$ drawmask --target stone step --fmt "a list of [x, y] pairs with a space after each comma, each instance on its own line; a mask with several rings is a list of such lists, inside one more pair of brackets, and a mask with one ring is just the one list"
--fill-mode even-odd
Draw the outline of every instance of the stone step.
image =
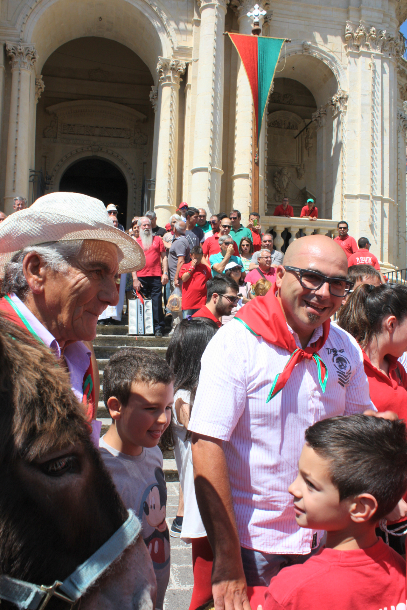
[[[99, 371], [103, 370], [106, 364], [110, 357], [118, 351], [121, 348], [117, 346], [97, 346], [94, 348], [99, 368]], [[140, 347], [140, 349], [150, 350], [165, 359], [167, 347]]]
[[105, 346], [130, 347], [167, 347], [171, 338], [167, 337], [157, 338], [153, 336], [135, 336], [124, 334], [117, 335], [115, 334], [111, 334], [99, 335], [99, 333], [93, 342], [94, 347]]

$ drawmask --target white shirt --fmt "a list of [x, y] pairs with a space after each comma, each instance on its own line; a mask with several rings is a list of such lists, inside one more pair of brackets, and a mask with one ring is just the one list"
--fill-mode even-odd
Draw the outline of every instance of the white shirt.
[[[298, 528], [295, 520], [292, 498], [287, 489], [296, 476], [306, 428], [318, 421], [333, 416], [359, 413], [373, 406], [370, 400], [368, 383], [364, 370], [362, 353], [355, 340], [341, 328], [332, 325], [327, 341], [319, 353], [328, 370], [327, 388], [323, 395], [318, 379], [317, 367], [314, 361], [304, 360], [295, 367], [285, 387], [269, 403], [265, 403], [275, 376], [282, 371], [290, 356], [287, 350], [273, 345], [254, 335], [235, 319], [221, 328], [210, 342], [202, 358], [200, 378], [189, 427], [191, 431], [222, 440], [229, 473], [234, 508], [241, 545], [247, 548], [275, 554], [308, 554], [312, 548], [313, 530]], [[311, 342], [315, 342], [322, 333], [322, 326], [314, 331]], [[301, 347], [298, 337], [289, 326], [297, 345]]]

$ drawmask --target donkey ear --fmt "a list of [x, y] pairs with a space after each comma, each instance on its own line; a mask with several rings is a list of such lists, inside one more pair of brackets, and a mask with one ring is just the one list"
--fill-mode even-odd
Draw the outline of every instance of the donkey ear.
[[143, 509], [145, 514], [148, 515], [149, 513], [149, 507], [147, 503], [147, 502], [144, 501], [143, 504]]

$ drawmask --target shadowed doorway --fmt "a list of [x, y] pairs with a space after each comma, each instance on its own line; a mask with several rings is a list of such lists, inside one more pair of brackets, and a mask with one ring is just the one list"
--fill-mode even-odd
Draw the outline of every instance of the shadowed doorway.
[[105, 160], [93, 157], [78, 161], [69, 167], [60, 180], [59, 191], [82, 193], [86, 195], [100, 199], [106, 205], [113, 202], [117, 207], [119, 211], [118, 220], [126, 228], [127, 202], [128, 193], [126, 181], [122, 173], [118, 170], [116, 166]]

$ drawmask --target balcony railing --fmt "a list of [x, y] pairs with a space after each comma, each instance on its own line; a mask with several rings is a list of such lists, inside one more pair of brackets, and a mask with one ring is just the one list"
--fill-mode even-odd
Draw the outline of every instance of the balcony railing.
[[312, 221], [307, 218], [302, 218], [294, 217], [290, 218], [278, 216], [262, 216], [261, 221], [262, 231], [271, 230], [275, 233], [274, 244], [277, 250], [280, 250], [284, 244], [284, 238], [282, 234], [285, 230], [292, 235], [289, 240], [290, 244], [301, 236], [300, 230], [303, 235], [310, 235], [314, 233], [327, 235], [332, 238], [336, 236], [337, 232], [337, 227], [338, 221], [334, 220], [319, 219]]
[[406, 284], [407, 282], [407, 269], [396, 269], [398, 270], [393, 270], [389, 271], [385, 270], [384, 274], [388, 279], [389, 283], [395, 283]]

